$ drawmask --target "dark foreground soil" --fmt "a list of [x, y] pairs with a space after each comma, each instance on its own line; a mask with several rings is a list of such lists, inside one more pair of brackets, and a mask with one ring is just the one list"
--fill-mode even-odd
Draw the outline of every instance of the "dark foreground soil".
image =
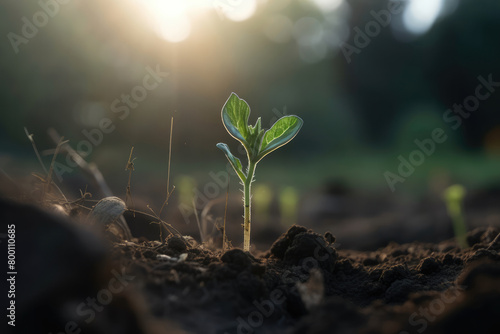
[[335, 250], [336, 239], [331, 233], [321, 235], [300, 226], [293, 226], [266, 251], [250, 255], [237, 248], [225, 252], [210, 250], [192, 240], [174, 236], [168, 237], [165, 243], [144, 240], [105, 242], [93, 232], [62, 217], [54, 216], [32, 207], [1, 201], [0, 206], [1, 233], [6, 233], [6, 225], [16, 225], [16, 327], [8, 326], [10, 333], [200, 333], [207, 334], [246, 333], [500, 333], [500, 230], [496, 228], [479, 228], [468, 233], [469, 248], [461, 250], [452, 239], [435, 244], [420, 243], [392, 244], [372, 252]]

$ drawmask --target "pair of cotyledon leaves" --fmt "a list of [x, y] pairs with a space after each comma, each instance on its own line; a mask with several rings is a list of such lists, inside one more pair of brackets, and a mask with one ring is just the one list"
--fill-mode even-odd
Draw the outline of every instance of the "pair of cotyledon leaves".
[[[242, 143], [248, 154], [249, 162], [256, 164], [266, 155], [292, 140], [301, 128], [303, 123], [302, 119], [293, 115], [285, 116], [276, 121], [269, 130], [261, 129], [261, 120], [260, 116], [254, 126], [248, 125], [248, 121], [250, 113], [250, 108], [246, 101], [240, 98], [233, 92], [222, 108], [222, 121], [226, 129], [230, 135]], [[243, 172], [241, 161], [231, 153], [228, 146], [224, 143], [218, 143], [217, 147], [223, 151], [240, 178], [244, 182], [247, 176]]]

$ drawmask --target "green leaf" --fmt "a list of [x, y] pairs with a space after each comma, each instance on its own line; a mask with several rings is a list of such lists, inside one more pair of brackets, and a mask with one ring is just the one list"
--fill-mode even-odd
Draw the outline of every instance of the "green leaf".
[[234, 93], [232, 93], [224, 105], [222, 109], [222, 121], [226, 129], [229, 133], [233, 137], [241, 142], [246, 147], [248, 147], [248, 139], [249, 133], [248, 120], [250, 112], [249, 106], [245, 100], [241, 99]]
[[256, 122], [255, 126], [248, 125], [248, 135], [247, 139], [248, 147], [247, 151], [248, 151], [252, 161], [253, 161], [257, 158], [260, 151], [260, 147], [265, 131], [261, 126], [261, 118], [259, 117]]
[[297, 116], [292, 115], [288, 116], [285, 116], [276, 121], [270, 129], [266, 131], [263, 137], [257, 162], [258, 161], [271, 152], [284, 145], [290, 141], [294, 138], [301, 128], [303, 124], [303, 120]]
[[245, 183], [246, 177], [243, 172], [243, 168], [240, 160], [231, 153], [229, 147], [224, 143], [217, 143], [216, 147], [222, 150], [225, 154], [227, 158], [243, 183], [244, 181]]

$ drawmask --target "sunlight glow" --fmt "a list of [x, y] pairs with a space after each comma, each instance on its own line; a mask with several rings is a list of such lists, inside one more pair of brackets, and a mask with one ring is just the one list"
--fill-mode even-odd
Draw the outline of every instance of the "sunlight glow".
[[233, 21], [243, 21], [249, 19], [256, 12], [257, 4], [256, 0], [234, 0], [232, 1], [228, 1], [228, 3], [233, 3], [233, 5], [229, 7], [224, 11], [224, 15], [229, 19]]
[[148, 16], [151, 20], [151, 23], [159, 36], [172, 43], [180, 42], [189, 37], [191, 30], [191, 22], [187, 15], [187, 13], [193, 4], [191, 1], [167, 0], [143, 0], [141, 4], [146, 8]]
[[432, 26], [440, 14], [443, 7], [444, 0], [411, 0], [408, 4], [403, 15], [403, 22], [407, 30], [412, 33], [418, 35], [423, 34], [429, 30]]
[[169, 0], [148, 0], [144, 1], [144, 5], [153, 13], [158, 15], [162, 18], [175, 18], [181, 16], [185, 14], [190, 4], [193, 5], [189, 1]]
[[163, 21], [157, 28], [157, 31], [159, 35], [168, 41], [175, 43], [180, 42], [188, 38], [191, 32], [191, 23], [189, 19], [186, 15], [183, 15]]
[[253, 16], [257, 8], [257, 0], [132, 0], [137, 2], [141, 8], [145, 9], [150, 23], [161, 37], [170, 42], [176, 43], [187, 39], [191, 33], [194, 22], [191, 17], [194, 12], [202, 10], [210, 11], [211, 10], [216, 12], [222, 20], [227, 19], [234, 21], [243, 21]]

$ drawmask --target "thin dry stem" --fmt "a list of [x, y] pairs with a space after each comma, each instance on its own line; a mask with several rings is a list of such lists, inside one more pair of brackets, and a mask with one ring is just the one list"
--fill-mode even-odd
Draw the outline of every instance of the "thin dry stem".
[[204, 243], [205, 241], [205, 234], [201, 226], [201, 225], [199, 217], [196, 206], [195, 201], [195, 199], [194, 196], [192, 200], [193, 208], [195, 216], [198, 226], [200, 233], [201, 242]]
[[[126, 193], [126, 199], [125, 201], [128, 206], [128, 202], [129, 198], [132, 205], [132, 210], [136, 209], [135, 208], [135, 205], [132, 197], [131, 190], [131, 180], [132, 172], [135, 170], [133, 161], [136, 159], [132, 159], [132, 156], [134, 148], [132, 145], [131, 149], [127, 164], [125, 170], [129, 170], [128, 184], [127, 182]], [[133, 213], [134, 219], [135, 217], [135, 213]]]
[[[205, 242], [206, 242], [210, 241], [208, 237], [212, 235], [215, 229], [216, 227], [217, 229], [217, 224], [213, 222], [213, 218], [210, 214], [210, 210], [211, 210], [213, 206], [223, 202], [225, 200], [222, 198], [217, 198], [208, 202], [203, 208], [201, 212], [200, 218], [201, 226], [201, 230], [205, 238], [204, 237]], [[209, 223], [213, 223], [212, 229], [209, 233], [209, 231], [208, 227]]]
[[[67, 142], [60, 147], [62, 151], [67, 153], [78, 166], [87, 174], [92, 178], [97, 186], [101, 191], [105, 197], [114, 196], [111, 190], [107, 184], [102, 174], [96, 165], [91, 163], [87, 163]], [[48, 131], [49, 136], [51, 137], [53, 141], [57, 143], [61, 138], [55, 129], [51, 128]]]
[[[64, 141], [64, 137], [61, 137], [58, 143], [57, 144], [50, 166], [49, 170], [47, 173], [46, 185], [42, 193], [42, 200], [44, 199], [45, 195], [49, 190], [49, 186], [53, 184], [52, 179], [53, 168], [55, 163], [56, 158], [59, 152], [62, 145], [68, 142], [69, 141]], [[66, 198], [60, 189], [57, 187], [61, 193], [64, 198], [66, 202], [68, 202]]]
[[[165, 229], [171, 234], [175, 234], [170, 231], [171, 228], [183, 241], [184, 241], [186, 245], [190, 246], [184, 239], [181, 233], [170, 224], [161, 219], [154, 211], [148, 204], [148, 209], [154, 214], [152, 215], [145, 212], [134, 210], [134, 212], [148, 217], [153, 218], [159, 221], [160, 222], [152, 222], [154, 223], [158, 223], [162, 224]], [[129, 208], [128, 211], [132, 211]]]
[[168, 160], [167, 181], [167, 191], [166, 198], [160, 209], [159, 214], [160, 216], [162, 212], [165, 205], [168, 205], [168, 201], [175, 188], [174, 186], [170, 192], [170, 184], [169, 186], [170, 180], [171, 159], [172, 148], [172, 144], [173, 126], [173, 117], [171, 117], [170, 135], [169, 144], [169, 156]]
[[[26, 126], [24, 129], [26, 134], [32, 145], [39, 162], [47, 176], [48, 172], [45, 166], [44, 165], [40, 155], [33, 138], [33, 134], [30, 134], [27, 129]], [[56, 141], [59, 142], [59, 141], [60, 140]]]
[[45, 194], [48, 190], [49, 186], [52, 186], [58, 191], [65, 202], [65, 204], [69, 202], [66, 197], [60, 188], [53, 182], [51, 177], [56, 156], [57, 156], [60, 147], [63, 142], [63, 137], [56, 143], [58, 144], [55, 150], [53, 158], [50, 166], [50, 170], [48, 172], [41, 158], [40, 154], [38, 150], [35, 142], [33, 138], [33, 134], [30, 134], [26, 127], [24, 129], [27, 136], [31, 143], [38, 160], [48, 179], [35, 175], [43, 182], [47, 185], [42, 189], [42, 193], [41, 200], [43, 201]]

